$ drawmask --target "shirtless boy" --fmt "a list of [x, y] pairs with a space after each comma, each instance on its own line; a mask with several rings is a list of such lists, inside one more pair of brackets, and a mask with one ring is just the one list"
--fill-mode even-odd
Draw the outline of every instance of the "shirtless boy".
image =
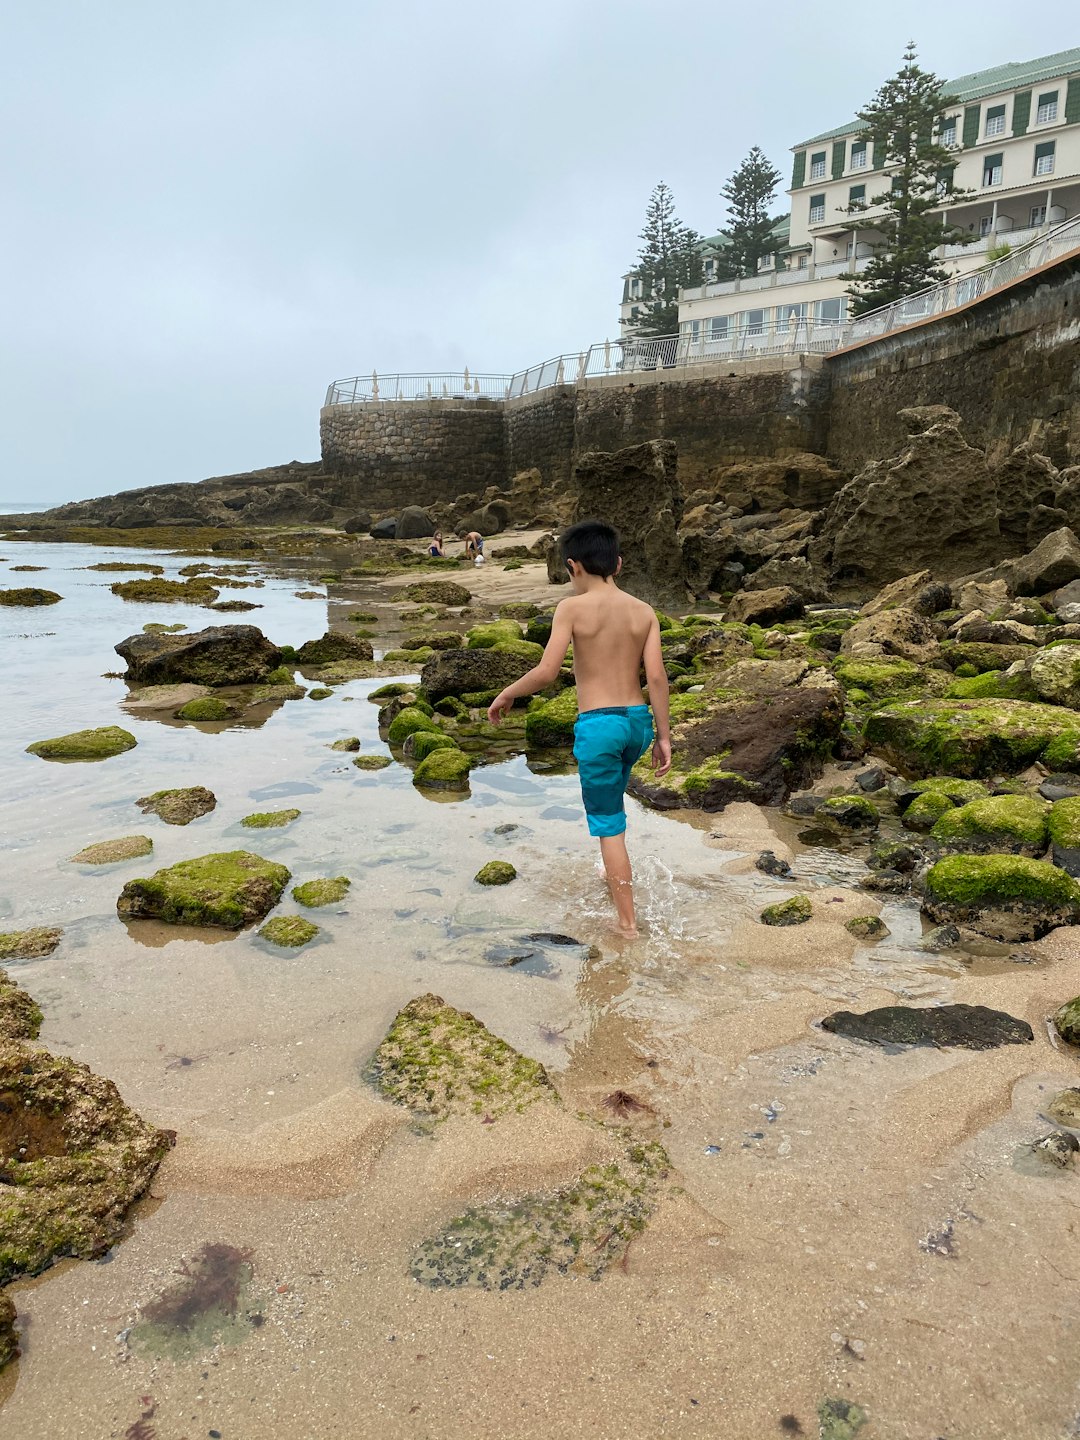
[[[583, 521], [569, 528], [560, 539], [561, 551], [575, 593], [558, 605], [543, 658], [530, 672], [504, 689], [489, 707], [488, 720], [498, 725], [515, 701], [554, 684], [571, 643], [579, 709], [574, 747], [590, 834], [598, 836], [608, 884], [617, 912], [619, 933], [631, 938], [637, 935], [631, 867], [626, 847], [624, 796], [631, 769], [652, 743], [652, 767], [660, 778], [671, 766], [668, 684], [661, 651], [659, 625], [651, 607], [620, 590], [614, 582], [621, 568], [618, 533], [612, 526], [598, 521]], [[639, 673], [644, 663], [652, 715], [642, 693]]]

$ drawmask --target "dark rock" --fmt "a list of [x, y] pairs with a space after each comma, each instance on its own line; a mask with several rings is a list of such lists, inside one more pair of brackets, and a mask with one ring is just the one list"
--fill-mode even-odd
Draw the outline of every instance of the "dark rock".
[[816, 815], [823, 805], [826, 798], [809, 792], [808, 794], [796, 794], [789, 796], [785, 807], [788, 813], [799, 818], [810, 818]]
[[768, 875], [776, 877], [786, 877], [792, 875], [792, 866], [785, 860], [781, 859], [771, 850], [765, 850], [760, 853], [755, 862], [755, 868]]
[[342, 525], [343, 532], [347, 534], [357, 534], [369, 532], [372, 522], [370, 514], [366, 510], [350, 516]]
[[369, 641], [338, 631], [327, 631], [320, 639], [306, 642], [295, 652], [296, 665], [309, 667], [329, 664], [343, 660], [372, 661], [373, 649]]
[[887, 779], [885, 770], [879, 766], [874, 766], [860, 772], [855, 776], [855, 782], [864, 792], [871, 793], [879, 791], [886, 785]]
[[114, 648], [127, 663], [125, 677], [129, 683], [141, 685], [189, 682], [214, 686], [262, 682], [281, 662], [282, 652], [265, 637], [257, 627], [248, 625], [209, 627], [198, 632], [178, 634], [142, 633], [129, 637]]
[[879, 871], [892, 869], [902, 874], [912, 875], [926, 857], [926, 850], [921, 846], [904, 842], [884, 842], [874, 846], [867, 858], [867, 863], [870, 869]]
[[824, 1018], [821, 1027], [832, 1033], [885, 1046], [921, 1046], [983, 1050], [1007, 1044], [1031, 1043], [1035, 1039], [1030, 1025], [1004, 1012], [986, 1007], [957, 1004], [937, 1007], [888, 1006], [862, 1013], [839, 1011]]
[[0, 1371], [10, 1361], [18, 1357], [20, 1352], [15, 1324], [17, 1316], [14, 1304], [6, 1294], [0, 1291]]
[[957, 926], [949, 924], [934, 927], [922, 939], [921, 948], [930, 951], [940, 951], [952, 948], [960, 944], [961, 940], [961, 932]]
[[1044, 799], [1054, 802], [1075, 797], [1080, 794], [1080, 776], [1067, 774], [1055, 774], [1048, 775], [1038, 786], [1038, 794]]
[[392, 540], [396, 539], [397, 523], [396, 517], [388, 517], [373, 523], [369, 533], [372, 538], [378, 540]]
[[910, 890], [910, 877], [891, 867], [873, 871], [858, 882], [858, 888], [875, 893], [904, 894]]
[[410, 540], [427, 538], [434, 534], [435, 524], [428, 512], [419, 506], [407, 506], [402, 511], [397, 520], [393, 538], [400, 540]]
[[1080, 1141], [1071, 1133], [1059, 1130], [1051, 1133], [1034, 1142], [1031, 1148], [1034, 1157], [1057, 1169], [1070, 1168], [1080, 1147]]
[[431, 704], [447, 697], [502, 689], [528, 672], [534, 666], [531, 658], [489, 648], [438, 651], [424, 666], [421, 673], [421, 689]]

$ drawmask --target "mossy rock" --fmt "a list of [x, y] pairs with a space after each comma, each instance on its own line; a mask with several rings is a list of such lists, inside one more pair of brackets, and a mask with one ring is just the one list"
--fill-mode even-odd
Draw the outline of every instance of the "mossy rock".
[[1009, 699], [1038, 702], [1041, 698], [1026, 671], [1011, 675], [1003, 671], [987, 671], [968, 678], [957, 678], [945, 691], [946, 698], [970, 699], [991, 698]]
[[152, 852], [153, 848], [152, 840], [146, 836], [135, 835], [88, 845], [70, 858], [71, 863], [96, 866], [116, 863], [142, 857]]
[[528, 642], [546, 646], [548, 642], [553, 624], [554, 617], [553, 612], [538, 615], [527, 622], [524, 637]]
[[305, 882], [293, 888], [292, 895], [296, 901], [307, 908], [317, 908], [339, 903], [344, 899], [350, 888], [351, 882], [347, 876], [329, 877]]
[[288, 684], [260, 685], [253, 687], [250, 696], [250, 704], [276, 703], [302, 699], [308, 694], [304, 686], [294, 683]]
[[390, 682], [370, 692], [367, 697], [369, 701], [381, 704], [386, 701], [408, 694], [415, 694], [415, 686], [406, 682]]
[[441, 749], [460, 749], [456, 741], [450, 736], [442, 733], [424, 730], [418, 730], [411, 733], [404, 742], [403, 753], [406, 758], [419, 762], [423, 760], [430, 754]]
[[50, 590], [34, 587], [15, 587], [17, 588], [0, 589], [0, 606], [33, 608], [47, 606], [57, 603], [64, 597]]
[[137, 743], [134, 736], [117, 726], [104, 726], [80, 731], [59, 737], [34, 743], [26, 747], [27, 752], [49, 760], [87, 762], [103, 760], [134, 748]]
[[539, 664], [543, 657], [544, 651], [542, 646], [521, 639], [500, 641], [489, 648], [495, 653], [511, 655], [528, 663], [531, 667]]
[[498, 689], [463, 692], [461, 699], [468, 709], [487, 709], [502, 691]]
[[179, 633], [185, 631], [187, 627], [184, 623], [166, 624], [159, 622], [147, 622], [142, 628], [144, 633], [151, 634], [159, 633], [160, 634]]
[[40, 1273], [56, 1260], [71, 1256], [89, 1260], [103, 1254], [122, 1237], [125, 1213], [147, 1187], [170, 1144], [168, 1134], [147, 1125], [124, 1104], [115, 1086], [80, 1064], [17, 1041], [0, 1042], [0, 1091], [5, 1101], [0, 1119], [0, 1146], [5, 1182], [0, 1190], [0, 1284]]
[[395, 663], [411, 668], [422, 668], [437, 652], [429, 646], [418, 650], [395, 649], [386, 651], [383, 656], [383, 663]]
[[1006, 670], [1018, 661], [1026, 661], [1037, 653], [1035, 646], [1019, 644], [997, 644], [982, 642], [948, 642], [941, 647], [946, 662], [952, 666], [955, 672], [962, 666], [967, 666], [976, 673]]
[[320, 667], [343, 661], [372, 662], [373, 652], [370, 642], [342, 632], [330, 630], [318, 639], [305, 642], [295, 653], [296, 664], [306, 667]]
[[393, 763], [392, 757], [380, 754], [365, 754], [356, 756], [353, 760], [353, 764], [357, 769], [365, 771], [377, 771], [387, 768]]
[[539, 616], [539, 607], [532, 602], [522, 601], [504, 602], [499, 608], [498, 612], [500, 619], [509, 619], [526, 622]]
[[989, 791], [980, 781], [948, 776], [933, 776], [912, 783], [908, 789], [916, 798], [927, 793], [933, 793], [949, 799], [954, 806], [964, 805], [988, 797]]
[[401, 649], [410, 652], [421, 650], [441, 650], [462, 648], [463, 637], [459, 633], [450, 631], [426, 631], [403, 642]]
[[131, 880], [124, 887], [116, 905], [121, 918], [156, 918], [169, 923], [230, 929], [235, 930], [262, 918], [278, 903], [291, 875], [286, 867], [244, 850], [216, 853], [182, 862], [157, 872], [153, 877]]
[[1042, 756], [1053, 770], [1080, 769], [1080, 717], [1058, 707], [1012, 700], [960, 700], [932, 699], [891, 704], [868, 717], [863, 732], [868, 746], [906, 772], [924, 776], [944, 772], [966, 778], [1017, 773]]
[[169, 825], [186, 825], [195, 819], [216, 809], [216, 798], [211, 790], [201, 786], [189, 787], [158, 791], [137, 800], [136, 804], [145, 813], [153, 813]]
[[264, 923], [258, 933], [261, 937], [280, 947], [299, 948], [309, 943], [321, 933], [319, 926], [301, 916], [290, 915], [274, 917]]
[[359, 737], [352, 736], [342, 738], [331, 743], [328, 748], [333, 751], [350, 753], [359, 751], [361, 744]]
[[875, 941], [880, 940], [888, 936], [890, 932], [882, 919], [876, 915], [856, 916], [845, 922], [845, 929], [857, 939], [865, 941]]
[[188, 721], [200, 721], [209, 722], [229, 720], [236, 712], [232, 705], [218, 697], [208, 696], [190, 701], [176, 712], [176, 718]]
[[57, 947], [64, 932], [58, 927], [35, 927], [21, 931], [0, 933], [0, 960], [42, 958], [52, 954]]
[[473, 649], [491, 648], [501, 641], [521, 641], [523, 634], [521, 625], [512, 619], [501, 619], [472, 627], [466, 634], [466, 648]]
[[1030, 682], [1039, 697], [1051, 703], [1075, 708], [1080, 705], [1080, 643], [1066, 641], [1048, 646], [1037, 653], [1031, 665]]
[[273, 828], [279, 828], [289, 825], [303, 813], [298, 808], [289, 808], [273, 812], [255, 812], [242, 818], [239, 823], [246, 828], [264, 829]]
[[[977, 676], [979, 672], [975, 666], [969, 663], [965, 662], [956, 666], [954, 674], [958, 678], [969, 678]], [[1003, 671], [989, 671], [985, 673], [993, 675], [1003, 674]]]
[[468, 706], [461, 700], [454, 696], [447, 696], [437, 702], [433, 708], [435, 713], [447, 718], [456, 719], [468, 718], [470, 712]]
[[1046, 851], [1048, 836], [1047, 823], [1050, 806], [1046, 801], [1027, 795], [999, 795], [973, 801], [943, 813], [931, 830], [932, 837], [947, 848], [973, 853], [1005, 852], [1036, 857]]
[[557, 1101], [557, 1096], [542, 1065], [524, 1056], [493, 1034], [473, 1015], [450, 1006], [442, 998], [429, 993], [413, 1000], [399, 1012], [369, 1065], [367, 1077], [384, 1097], [419, 1114], [439, 1120], [455, 1115], [486, 1114], [495, 1117], [505, 1113], [519, 1111], [540, 1100]]
[[320, 701], [332, 697], [333, 693], [332, 689], [325, 687], [314, 687], [308, 693], [307, 699], [314, 701]]
[[410, 584], [402, 592], [405, 598], [416, 603], [456, 607], [467, 605], [472, 598], [472, 594], [464, 587], [454, 582], [437, 580], [429, 580]]
[[21, 1352], [18, 1343], [18, 1334], [16, 1328], [17, 1314], [13, 1301], [4, 1293], [0, 1291], [0, 1371], [10, 1362], [18, 1358]]
[[[1061, 1038], [1071, 1045], [1080, 1045], [1080, 995], [1059, 1007], [1053, 1015], [1053, 1022]], [[1070, 1120], [1071, 1124], [1077, 1123]]]
[[760, 918], [762, 923], [768, 926], [787, 926], [805, 923], [812, 918], [812, 903], [806, 895], [798, 895], [787, 900], [766, 907], [761, 913]]
[[1053, 862], [1075, 877], [1080, 875], [1080, 796], [1073, 796], [1058, 801], [1052, 805], [1048, 819], [1048, 834], [1052, 848]]
[[271, 670], [265, 677], [263, 684], [270, 686], [278, 686], [293, 685], [295, 681], [295, 674], [293, 669], [286, 665], [281, 665]]
[[902, 825], [911, 832], [928, 834], [942, 817], [953, 811], [957, 806], [947, 795], [935, 790], [931, 790], [917, 796], [903, 812]]
[[156, 564], [134, 564], [123, 562], [101, 562], [85, 567], [88, 571], [111, 573], [131, 573], [148, 572], [152, 574], [160, 575], [164, 573], [164, 566]]
[[471, 763], [468, 756], [457, 747], [444, 748], [433, 751], [420, 761], [413, 774], [413, 784], [420, 788], [461, 791], [468, 791]]
[[856, 689], [874, 697], [888, 696], [911, 690], [919, 684], [922, 674], [920, 668], [913, 663], [902, 659], [874, 660], [857, 660], [844, 657], [838, 660], [833, 666], [833, 670], [844, 689], [849, 693]]
[[[0, 1042], [18, 1040], [33, 1040], [37, 1038], [43, 1019], [42, 1012], [30, 995], [8, 977], [6, 972], [0, 968]], [[5, 1158], [4, 1150], [0, 1149], [0, 1166]]]
[[376, 613], [357, 611], [349, 614], [346, 618], [350, 623], [359, 624], [371, 624], [375, 623], [380, 619]]
[[574, 726], [578, 713], [576, 688], [570, 687], [535, 709], [530, 709], [526, 715], [525, 734], [527, 746], [534, 748], [572, 747], [574, 740]]
[[202, 577], [183, 580], [169, 580], [161, 578], [136, 579], [114, 583], [111, 587], [112, 593], [127, 601], [146, 603], [185, 603], [199, 605], [206, 605], [218, 600], [219, 590]]
[[399, 711], [391, 721], [388, 732], [389, 744], [400, 746], [412, 734], [418, 731], [426, 731], [432, 733], [441, 733], [439, 726], [433, 719], [417, 706], [408, 706]]
[[880, 822], [880, 815], [874, 803], [862, 795], [840, 795], [827, 798], [816, 813], [815, 818], [839, 829], [850, 831], [867, 831], [877, 829]]
[[1058, 926], [1080, 922], [1080, 885], [1065, 872], [1046, 862], [1017, 855], [965, 855], [951, 855], [937, 862], [927, 874], [922, 910], [937, 922], [965, 925], [985, 935], [1005, 941], [1035, 939]]
[[474, 878], [475, 882], [484, 886], [499, 886], [507, 884], [517, 878], [517, 869], [511, 862], [496, 860], [492, 860], [483, 865]]

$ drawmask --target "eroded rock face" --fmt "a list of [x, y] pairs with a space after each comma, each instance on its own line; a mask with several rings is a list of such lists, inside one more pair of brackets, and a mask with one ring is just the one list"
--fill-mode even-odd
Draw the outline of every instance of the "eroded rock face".
[[631, 593], [654, 604], [679, 606], [685, 604], [687, 593], [677, 532], [683, 505], [677, 477], [677, 450], [675, 442], [656, 440], [611, 452], [592, 451], [581, 456], [574, 468], [573, 488], [576, 492], [574, 521], [601, 516], [619, 530], [623, 560], [621, 583]]
[[115, 646], [116, 652], [127, 662], [126, 681], [138, 685], [191, 683], [213, 686], [260, 683], [281, 663], [282, 653], [255, 626], [247, 625], [211, 626], [198, 632], [178, 634], [142, 633], [129, 637]]
[[930, 663], [940, 656], [940, 647], [929, 622], [904, 605], [892, 609], [882, 610], [859, 620], [842, 637], [840, 649], [843, 654], [863, 659], [891, 655], [919, 664]]
[[3, 1178], [0, 1236], [0, 1285], [20, 1275], [35, 1275], [61, 1257], [94, 1258], [118, 1241], [127, 1209], [146, 1188], [171, 1141], [165, 1132], [149, 1127], [123, 1103], [115, 1086], [70, 1059], [56, 1057], [21, 1042], [0, 1040], [0, 1168]]

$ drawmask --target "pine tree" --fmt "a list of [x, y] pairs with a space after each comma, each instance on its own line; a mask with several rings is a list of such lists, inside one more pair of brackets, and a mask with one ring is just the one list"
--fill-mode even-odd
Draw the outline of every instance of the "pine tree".
[[872, 141], [875, 164], [883, 166], [892, 187], [869, 200], [869, 208], [883, 207], [883, 213], [867, 223], [883, 237], [863, 274], [851, 288], [852, 314], [856, 316], [911, 295], [948, 276], [933, 253], [942, 244], [966, 243], [972, 237], [944, 222], [939, 212], [946, 193], [954, 200], [965, 199], [970, 192], [951, 190], [951, 176], [956, 164], [956, 152], [937, 140], [943, 112], [959, 104], [955, 97], [945, 94], [942, 80], [918, 66], [914, 42], [909, 42], [900, 71], [885, 83], [858, 116]]
[[772, 165], [759, 147], [754, 146], [720, 192], [727, 203], [729, 223], [720, 233], [730, 242], [718, 259], [718, 279], [742, 278], [756, 274], [760, 258], [775, 251], [775, 240], [772, 235], [774, 220], [768, 213], [782, 174]]
[[640, 236], [642, 243], [631, 278], [641, 280], [641, 300], [639, 314], [625, 325], [627, 334], [642, 338], [672, 335], [678, 331], [678, 293], [681, 288], [703, 284], [703, 264], [699, 235], [680, 221], [676, 215], [673, 194], [662, 181], [653, 190], [646, 212], [645, 224]]

